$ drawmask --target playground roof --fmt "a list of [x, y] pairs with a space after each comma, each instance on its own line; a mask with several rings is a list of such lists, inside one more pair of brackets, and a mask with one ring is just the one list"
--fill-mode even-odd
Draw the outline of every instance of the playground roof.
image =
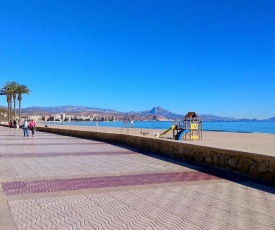
[[188, 119], [197, 118], [199, 119], [199, 116], [194, 112], [188, 112], [186, 116], [185, 115], [185, 119], [188, 118]]

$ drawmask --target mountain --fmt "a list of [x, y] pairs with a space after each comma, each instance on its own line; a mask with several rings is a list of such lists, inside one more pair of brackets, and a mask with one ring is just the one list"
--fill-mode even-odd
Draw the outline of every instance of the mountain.
[[173, 113], [159, 106], [153, 108], [150, 110], [146, 110], [148, 111], [141, 112], [141, 114], [148, 115], [156, 115], [167, 118], [168, 119], [182, 119], [183, 117], [183, 115]]
[[30, 107], [22, 109], [22, 112], [26, 113], [30, 113], [39, 112], [39, 113], [43, 112], [48, 113], [76, 113], [84, 112], [103, 113], [117, 113], [117, 111], [109, 109], [103, 109], [90, 107], [76, 106], [59, 106], [49, 107], [45, 107], [33, 106], [35, 107]]
[[224, 117], [218, 116], [207, 114], [199, 114], [201, 115], [197, 115], [201, 118], [202, 121], [237, 121], [238, 119], [230, 117]]
[[[122, 118], [128, 116], [132, 118], [130, 119], [137, 120], [183, 120], [185, 115], [173, 113], [165, 109], [160, 106], [156, 106], [149, 110], [137, 112], [133, 111], [129, 112], [120, 112], [115, 110], [109, 109], [105, 109], [83, 106], [75, 106], [70, 105], [66, 106], [62, 106], [44, 107], [35, 106], [22, 109], [22, 113], [26, 115], [47, 115], [52, 114], [63, 113], [75, 115], [86, 115], [97, 114], [97, 116], [103, 116], [114, 115], [118, 118]], [[198, 114], [202, 121], [257, 121], [257, 119], [238, 119], [231, 117], [225, 117], [208, 114]], [[273, 118], [266, 119], [266, 121], [275, 121], [275, 117], [271, 117]], [[0, 106], [5, 108], [5, 106]]]
[[152, 108], [149, 112], [149, 113], [156, 114], [166, 113], [170, 113], [170, 112], [159, 106]]
[[0, 108], [7, 110], [8, 108], [9, 107], [0, 105]]
[[87, 114], [91, 113], [95, 114], [114, 114], [117, 116], [122, 117], [127, 116], [131, 116], [132, 119], [141, 120], [145, 119], [149, 120], [153, 120], [182, 119], [183, 115], [173, 113], [159, 106], [155, 107], [150, 110], [149, 110], [138, 112], [133, 111], [125, 113], [110, 109], [104, 109], [91, 107], [75, 106], [60, 106], [46, 107], [32, 106], [34, 107], [30, 107], [22, 109], [22, 113], [29, 114], [39, 114], [41, 115], [47, 113], [54, 114], [58, 113], [75, 114]]

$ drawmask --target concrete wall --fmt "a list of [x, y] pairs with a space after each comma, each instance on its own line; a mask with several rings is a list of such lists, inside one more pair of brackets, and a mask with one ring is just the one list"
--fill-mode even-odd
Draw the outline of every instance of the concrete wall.
[[193, 145], [190, 143], [186, 143], [178, 141], [161, 139], [159, 138], [153, 138], [141, 136], [135, 136], [124, 134], [106, 133], [86, 131], [67, 130], [63, 129], [38, 127], [39, 132], [40, 131], [83, 138], [97, 140], [110, 143], [120, 144], [137, 148], [142, 150], [154, 152], [163, 155], [185, 160], [232, 171], [246, 175], [263, 180], [275, 182], [275, 158], [273, 157], [257, 154], [243, 152], [239, 151], [227, 150], [209, 147]]

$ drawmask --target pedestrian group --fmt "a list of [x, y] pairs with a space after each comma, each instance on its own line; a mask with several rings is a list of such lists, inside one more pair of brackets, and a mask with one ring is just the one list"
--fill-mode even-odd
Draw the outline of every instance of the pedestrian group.
[[34, 135], [36, 128], [36, 123], [32, 119], [30, 123], [28, 123], [27, 119], [24, 119], [23, 123], [22, 121], [22, 126], [24, 137], [29, 136], [29, 134], [28, 130], [30, 129], [32, 133], [32, 137], [34, 137]]

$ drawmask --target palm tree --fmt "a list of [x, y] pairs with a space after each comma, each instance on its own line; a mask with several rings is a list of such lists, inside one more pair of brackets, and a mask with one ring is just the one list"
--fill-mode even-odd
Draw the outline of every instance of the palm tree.
[[1, 88], [0, 93], [0, 95], [5, 95], [7, 97], [8, 109], [8, 120], [12, 119], [11, 118], [11, 107], [12, 91], [13, 84], [12, 82], [8, 82]]
[[22, 95], [25, 94], [29, 94], [31, 91], [26, 87], [28, 86], [23, 85], [19, 85], [17, 90], [19, 105], [19, 124], [21, 124], [21, 107]]

